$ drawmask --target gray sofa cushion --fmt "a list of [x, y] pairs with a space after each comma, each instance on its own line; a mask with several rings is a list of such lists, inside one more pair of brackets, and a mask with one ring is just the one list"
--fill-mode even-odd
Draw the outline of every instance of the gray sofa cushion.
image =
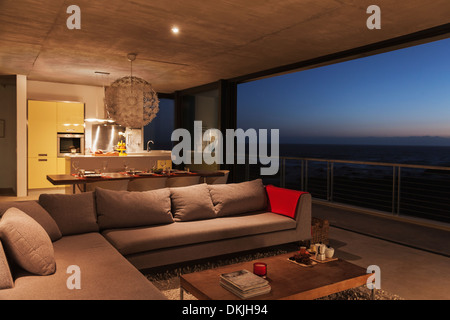
[[95, 197], [93, 192], [87, 192], [79, 194], [41, 194], [39, 198], [39, 203], [43, 208], [47, 210], [56, 222], [63, 236], [75, 234], [80, 234], [90, 232], [98, 232], [97, 218], [95, 204]]
[[170, 192], [168, 188], [139, 192], [121, 191], [109, 190], [96, 188], [96, 195], [98, 222], [100, 229], [119, 228], [173, 223], [173, 219], [171, 211]]
[[187, 221], [216, 218], [216, 215], [207, 184], [199, 184], [195, 185], [182, 187], [170, 188], [172, 204], [172, 210], [175, 221]]
[[[64, 299], [73, 300], [166, 300], [167, 298], [114, 248], [100, 233], [86, 233], [86, 234], [67, 236], [53, 243], [57, 269], [54, 274], [47, 276], [33, 276], [25, 272], [16, 274], [14, 288], [0, 290], [0, 300], [29, 300], [60, 300]], [[68, 266], [78, 266], [80, 278], [81, 289], [69, 289], [66, 283], [75, 284], [70, 278], [76, 278], [74, 271], [68, 272]]]
[[267, 197], [264, 186], [261, 179], [256, 179], [256, 180], [239, 183], [208, 185], [217, 216], [225, 216], [232, 215], [254, 211], [267, 209]]
[[126, 255], [160, 249], [226, 239], [266, 233], [270, 238], [270, 232], [274, 232], [282, 230], [291, 230], [296, 228], [296, 221], [280, 215], [264, 211], [250, 214], [237, 215], [213, 219], [181, 222], [176, 222], [169, 225], [124, 229], [105, 230], [101, 233], [123, 254]]
[[19, 209], [27, 214], [39, 223], [46, 231], [50, 237], [53, 242], [61, 238], [62, 236], [61, 232], [56, 222], [44, 208], [35, 200], [29, 201], [12, 201], [0, 203], [0, 218], [6, 210], [12, 207], [14, 207]]
[[9, 257], [22, 268], [34, 274], [41, 275], [48, 275], [54, 273], [56, 269], [53, 247], [51, 240], [46, 231], [32, 218], [17, 208], [9, 208], [3, 215], [0, 221], [0, 237]]

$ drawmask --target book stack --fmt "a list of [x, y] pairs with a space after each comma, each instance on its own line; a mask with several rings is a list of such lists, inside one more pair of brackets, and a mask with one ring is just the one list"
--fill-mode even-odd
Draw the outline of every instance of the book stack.
[[247, 270], [244, 269], [237, 271], [220, 275], [220, 282], [221, 286], [227, 289], [242, 299], [246, 299], [254, 297], [260, 295], [268, 293], [272, 290], [267, 280], [260, 277]]

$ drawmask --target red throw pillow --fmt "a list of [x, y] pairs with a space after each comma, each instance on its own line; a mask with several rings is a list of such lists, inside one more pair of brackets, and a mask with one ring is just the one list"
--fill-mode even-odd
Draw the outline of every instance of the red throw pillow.
[[290, 217], [295, 219], [297, 204], [301, 195], [307, 193], [307, 192], [298, 191], [284, 188], [276, 187], [272, 185], [266, 186], [266, 190], [268, 197], [268, 210], [272, 212]]

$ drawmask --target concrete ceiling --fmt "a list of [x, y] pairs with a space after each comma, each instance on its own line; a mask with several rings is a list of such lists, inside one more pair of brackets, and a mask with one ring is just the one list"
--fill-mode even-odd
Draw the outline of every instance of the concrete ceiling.
[[[130, 64], [126, 57], [129, 52], [137, 53], [137, 58], [133, 65], [133, 74], [150, 82], [157, 91], [168, 93], [224, 79], [228, 79], [374, 43], [448, 23], [450, 15], [450, 0], [288, 0], [172, 0], [168, 1], [154, 0], [69, 0], [0, 0], [0, 74], [24, 74], [31, 80], [93, 85], [103, 85], [106, 78], [96, 75], [95, 71], [109, 72], [107, 83], [130, 74]], [[381, 9], [381, 30], [369, 30], [366, 26], [367, 6], [377, 4]], [[69, 30], [65, 24], [69, 15], [66, 10], [73, 3], [81, 8], [81, 30]], [[173, 25], [180, 27], [180, 32], [177, 36], [170, 32]]]

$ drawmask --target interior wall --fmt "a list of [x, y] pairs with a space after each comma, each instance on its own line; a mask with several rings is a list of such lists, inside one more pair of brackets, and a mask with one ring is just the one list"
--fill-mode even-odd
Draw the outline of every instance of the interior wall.
[[17, 92], [16, 93], [16, 108], [17, 128], [16, 133], [17, 149], [17, 196], [22, 197], [27, 195], [27, 172], [28, 168], [27, 163], [27, 75], [16, 75]]
[[16, 76], [0, 76], [0, 118], [1, 122], [0, 143], [1, 156], [0, 175], [0, 190], [1, 188], [3, 193], [11, 189], [12, 193], [6, 195], [15, 195], [17, 190], [16, 181], [16, 145], [17, 147], [16, 138]]

